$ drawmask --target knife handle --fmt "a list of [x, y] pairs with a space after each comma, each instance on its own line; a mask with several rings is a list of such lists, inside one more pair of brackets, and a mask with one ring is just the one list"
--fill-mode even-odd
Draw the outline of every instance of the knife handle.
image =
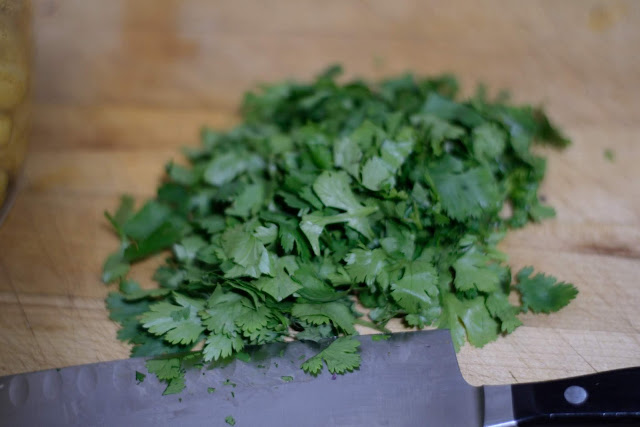
[[535, 426], [544, 425], [561, 426], [576, 425], [583, 426], [628, 425], [640, 426], [640, 368], [628, 368], [571, 378], [535, 383], [516, 384], [512, 386], [513, 414], [518, 426]]

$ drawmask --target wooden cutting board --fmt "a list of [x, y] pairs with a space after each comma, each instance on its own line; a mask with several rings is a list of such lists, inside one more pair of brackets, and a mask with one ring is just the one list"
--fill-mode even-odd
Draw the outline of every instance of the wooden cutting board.
[[[640, 125], [640, 2], [541, 0], [523, 2], [427, 1], [278, 0], [273, 2], [189, 0], [35, 0], [36, 48], [34, 130], [23, 189], [7, 221], [0, 228], [0, 375], [128, 357], [128, 349], [115, 339], [116, 325], [109, 321], [102, 302], [108, 290], [99, 280], [102, 261], [117, 243], [101, 213], [115, 206], [120, 194], [127, 192], [141, 200], [152, 195], [168, 159], [178, 158], [181, 145], [195, 145], [201, 124], [225, 128], [238, 121], [237, 110], [243, 91], [260, 82], [292, 77], [309, 78], [331, 62], [342, 62], [349, 74], [376, 78], [409, 70], [421, 74], [455, 71], [470, 92], [477, 81], [485, 81], [492, 89], [510, 88], [516, 100], [543, 104], [574, 140], [572, 148], [560, 153], [549, 150], [548, 177], [541, 192], [558, 213], [556, 219], [512, 233], [502, 245], [515, 269], [528, 265], [575, 284], [581, 293], [569, 307], [554, 315], [523, 316], [524, 327], [481, 350], [464, 347], [458, 357], [464, 376], [473, 384], [530, 381], [640, 365]], [[134, 277], [147, 284], [156, 260], [134, 268]], [[616, 159], [608, 161], [603, 150], [612, 149]]]

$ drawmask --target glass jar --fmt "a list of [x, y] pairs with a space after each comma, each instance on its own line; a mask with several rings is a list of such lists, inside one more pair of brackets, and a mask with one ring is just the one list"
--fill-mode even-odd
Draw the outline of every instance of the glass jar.
[[16, 181], [20, 174], [26, 153], [30, 126], [30, 103], [32, 35], [31, 30], [32, 12], [30, 0], [0, 0], [0, 223], [7, 213], [16, 190]]

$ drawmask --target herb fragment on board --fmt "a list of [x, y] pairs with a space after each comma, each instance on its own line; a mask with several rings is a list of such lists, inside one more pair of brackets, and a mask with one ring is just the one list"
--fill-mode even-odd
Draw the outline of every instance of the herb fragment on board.
[[143, 383], [142, 382], [145, 380], [146, 376], [147, 375], [138, 371], [135, 371], [135, 377], [137, 384]]
[[606, 160], [607, 160], [610, 162], [614, 162], [615, 160], [615, 153], [612, 149], [608, 148], [604, 150], [603, 154]]
[[343, 374], [359, 368], [361, 360], [360, 355], [357, 351], [361, 343], [351, 337], [340, 337], [334, 341], [326, 348], [316, 355], [304, 362], [301, 367], [306, 373], [316, 376], [323, 370], [323, 361], [326, 363], [328, 371], [333, 374]]
[[[243, 122], [228, 131], [203, 128], [200, 148], [186, 148], [187, 167], [169, 161], [165, 177], [154, 198], [137, 207], [131, 197], [124, 196], [117, 211], [105, 214], [120, 242], [104, 263], [102, 281], [120, 285], [106, 299], [111, 319], [121, 324], [117, 338], [131, 344], [133, 356], [154, 356], [146, 368], [166, 384], [165, 394], [180, 392], [185, 387], [184, 374], [189, 369], [228, 362], [233, 356], [248, 361], [245, 346], [282, 342], [289, 338], [318, 342], [340, 337], [301, 365], [304, 371], [316, 375], [326, 366], [331, 374], [348, 372], [360, 366], [356, 325], [365, 325], [387, 333], [387, 321], [397, 317], [409, 327], [433, 326], [450, 329], [456, 350], [466, 342], [480, 347], [519, 327], [521, 312], [550, 313], [567, 305], [578, 293], [574, 286], [525, 268], [513, 279], [504, 254], [496, 248], [509, 230], [554, 216], [554, 210], [542, 202], [537, 191], [545, 175], [546, 161], [533, 150], [539, 143], [561, 148], [570, 143], [539, 108], [510, 104], [504, 95], [491, 100], [484, 89], [468, 100], [459, 100], [457, 79], [450, 75], [422, 79], [409, 74], [374, 83], [361, 80], [339, 83], [340, 67], [331, 67], [310, 83], [286, 82], [267, 85], [246, 94], [242, 108]], [[169, 250], [170, 254], [152, 275], [159, 287], [147, 290], [127, 277], [136, 263]], [[356, 300], [369, 310], [365, 316], [356, 309]], [[511, 293], [519, 295], [521, 304], [512, 304]]]

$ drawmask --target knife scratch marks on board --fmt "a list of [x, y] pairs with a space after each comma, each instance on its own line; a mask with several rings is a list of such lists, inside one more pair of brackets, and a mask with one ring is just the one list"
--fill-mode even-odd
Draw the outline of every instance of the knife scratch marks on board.
[[[11, 276], [7, 274], [7, 281], [14, 295], [20, 312], [23, 318], [28, 331], [32, 337], [38, 351], [38, 352], [42, 359], [40, 360], [46, 360], [45, 354], [38, 341], [30, 322], [21, 300], [19, 293], [18, 293], [12, 278]], [[4, 272], [6, 268], [0, 260], [0, 266]]]
[[559, 333], [555, 335], [560, 337], [562, 341], [568, 345], [591, 369], [593, 373], [598, 372], [598, 371], [573, 345], [563, 334]]

